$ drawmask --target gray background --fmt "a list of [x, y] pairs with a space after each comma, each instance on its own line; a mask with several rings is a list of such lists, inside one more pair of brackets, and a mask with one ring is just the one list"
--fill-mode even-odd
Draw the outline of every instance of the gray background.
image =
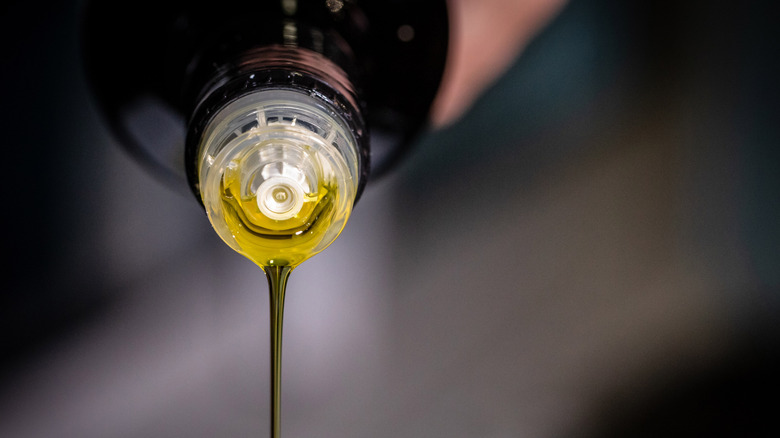
[[[780, 192], [777, 63], [769, 2], [736, 2], [724, 7], [704, 6], [706, 2], [573, 1], [457, 125], [421, 137], [415, 150], [393, 174], [369, 186], [342, 236], [327, 251], [302, 265], [290, 280], [285, 319], [283, 421], [284, 436], [357, 437], [494, 437], [635, 436], [661, 429], [660, 436], [696, 436], [710, 430], [776, 437], [777, 427], [758, 398], [777, 389], [777, 316], [780, 305]], [[268, 302], [263, 272], [220, 243], [193, 197], [163, 186], [128, 158], [108, 134], [89, 95], [79, 62], [77, 3], [12, 2], [2, 6], [4, 171], [3, 246], [6, 261], [0, 315], [4, 356], [0, 385], [0, 436], [12, 438], [85, 437], [263, 437], [268, 427]]]

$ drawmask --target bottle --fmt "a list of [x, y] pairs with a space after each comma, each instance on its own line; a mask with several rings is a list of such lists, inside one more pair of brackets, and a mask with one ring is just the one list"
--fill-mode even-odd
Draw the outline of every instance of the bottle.
[[371, 174], [377, 176], [391, 168], [405, 152], [415, 135], [423, 128], [443, 72], [448, 38], [447, 14], [445, 0], [415, 1], [301, 0], [192, 2], [180, 0], [140, 0], [121, 6], [99, 1], [88, 2], [84, 19], [84, 51], [87, 74], [102, 112], [121, 143], [157, 176], [180, 188], [187, 183], [206, 210], [219, 235], [236, 250], [240, 245], [218, 216], [227, 178], [235, 182], [231, 195], [239, 198], [237, 209], [250, 207], [267, 226], [260, 226], [267, 235], [301, 228], [296, 221], [324, 189], [335, 196], [334, 235], [324, 236], [315, 253], [335, 238]]

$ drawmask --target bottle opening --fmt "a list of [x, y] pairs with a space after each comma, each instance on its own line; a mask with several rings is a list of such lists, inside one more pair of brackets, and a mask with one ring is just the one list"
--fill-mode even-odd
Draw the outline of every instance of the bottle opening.
[[218, 112], [204, 131], [199, 150], [199, 187], [204, 205], [213, 227], [226, 243], [261, 266], [280, 264], [296, 265], [327, 247], [343, 229], [356, 197], [359, 176], [358, 151], [355, 138], [345, 120], [323, 102], [305, 93], [293, 90], [274, 89], [254, 92], [241, 97]]

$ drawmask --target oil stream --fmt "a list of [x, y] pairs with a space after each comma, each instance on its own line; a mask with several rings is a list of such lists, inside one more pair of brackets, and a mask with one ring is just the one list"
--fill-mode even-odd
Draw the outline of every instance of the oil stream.
[[[272, 438], [281, 438], [281, 393], [282, 337], [284, 302], [287, 284], [290, 274], [298, 265], [323, 249], [329, 242], [322, 239], [332, 239], [340, 232], [351, 212], [352, 202], [341, 202], [338, 184], [333, 178], [319, 181], [313, 193], [297, 193], [293, 187], [288, 187], [282, 182], [268, 189], [245, 190], [247, 178], [242, 178], [242, 160], [252, 155], [234, 158], [226, 168], [219, 184], [219, 207], [208, 216], [217, 229], [223, 227], [229, 230], [230, 246], [262, 268], [268, 280], [270, 304], [270, 366], [271, 400], [270, 425]], [[274, 208], [280, 211], [294, 204], [296, 209], [276, 214]], [[293, 196], [301, 196], [302, 200], [292, 200]]]

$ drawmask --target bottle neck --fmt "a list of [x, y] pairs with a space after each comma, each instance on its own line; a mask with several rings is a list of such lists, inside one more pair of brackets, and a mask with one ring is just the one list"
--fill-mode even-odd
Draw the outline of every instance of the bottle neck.
[[223, 111], [235, 102], [261, 96], [264, 91], [285, 90], [305, 95], [309, 104], [319, 107], [341, 123], [344, 130], [354, 138], [354, 146], [357, 159], [357, 187], [355, 201], [360, 196], [367, 180], [370, 164], [368, 135], [358, 94], [352, 80], [344, 70], [322, 54], [302, 47], [287, 47], [281, 44], [244, 50], [212, 70], [213, 74], [205, 83], [195, 100], [194, 109], [190, 117], [185, 152], [186, 171], [190, 187], [201, 202], [200, 159], [207, 145], [203, 136], [218, 117], [225, 117]]

